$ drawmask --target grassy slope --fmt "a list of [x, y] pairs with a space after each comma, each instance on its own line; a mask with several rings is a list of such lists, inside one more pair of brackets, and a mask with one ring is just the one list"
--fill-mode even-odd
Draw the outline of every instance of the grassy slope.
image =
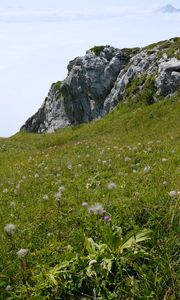
[[[0, 139], [0, 228], [1, 232], [0, 267], [0, 299], [6, 299], [11, 296], [11, 299], [80, 299], [85, 292], [93, 297], [88, 285], [84, 288], [79, 286], [79, 295], [77, 290], [62, 293], [62, 287], [57, 287], [55, 281], [56, 292], [53, 286], [53, 281], [42, 288], [38, 287], [38, 279], [33, 277], [40, 270], [50, 270], [60, 262], [67, 259], [67, 245], [74, 247], [71, 252], [85, 255], [83, 248], [85, 236], [91, 237], [98, 243], [108, 243], [104, 234], [108, 228], [118, 226], [122, 228], [122, 236], [126, 235], [130, 230], [148, 228], [152, 230], [151, 239], [145, 243], [148, 259], [144, 261], [134, 258], [134, 253], [132, 249], [126, 251], [127, 258], [126, 272], [120, 275], [117, 271], [111, 271], [118, 286], [117, 293], [102, 295], [103, 291], [99, 291], [99, 299], [178, 299], [178, 227], [179, 223], [178, 196], [170, 197], [168, 193], [172, 190], [178, 190], [178, 163], [179, 143], [178, 136], [180, 108], [178, 96], [149, 106], [134, 107], [122, 104], [112, 113], [101, 120], [73, 128], [67, 128], [54, 134], [46, 135], [40, 135], [20, 133], [8, 139]], [[113, 221], [107, 224], [101, 220], [95, 219], [80, 204], [85, 201], [90, 204], [102, 203]], [[28, 248], [27, 266], [25, 260], [20, 263], [15, 252], [21, 248]], [[11, 238], [4, 233], [4, 226], [9, 223], [16, 224], [16, 232]], [[55, 194], [60, 186], [65, 186], [65, 191], [60, 202], [56, 201]], [[114, 182], [118, 186], [113, 190], [108, 190], [107, 186], [109, 182]], [[5, 292], [5, 287], [10, 284], [13, 288], [12, 292]], [[22, 292], [17, 292], [22, 284], [27, 287]], [[144, 174], [144, 168], [150, 166], [150, 172]], [[43, 200], [43, 195], [48, 195], [49, 200]], [[96, 276], [92, 279], [94, 284], [98, 282]], [[167, 181], [167, 186], [163, 187], [163, 181]], [[85, 295], [84, 299], [93, 299]], [[115, 252], [114, 265], [117, 253]], [[127, 161], [126, 156], [132, 160]], [[48, 281], [44, 275], [44, 281]], [[107, 282], [112, 279], [108, 277]]]

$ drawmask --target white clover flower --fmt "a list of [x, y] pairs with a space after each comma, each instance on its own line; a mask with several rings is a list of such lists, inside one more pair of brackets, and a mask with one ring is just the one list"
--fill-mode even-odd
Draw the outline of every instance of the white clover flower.
[[168, 182], [167, 181], [163, 181], [163, 185], [165, 188], [168, 184]]
[[8, 189], [6, 187], [4, 190], [3, 188], [3, 193], [8, 193]]
[[4, 231], [9, 235], [13, 235], [16, 229], [16, 225], [12, 224], [8, 224], [4, 227]]
[[95, 260], [91, 260], [89, 263], [89, 267], [90, 266], [94, 264], [97, 263], [97, 260], [93, 259]]
[[44, 195], [43, 195], [42, 199], [45, 200], [49, 200], [49, 196], [46, 194]]
[[39, 174], [37, 173], [33, 176], [36, 178], [40, 177], [39, 176]]
[[147, 167], [144, 167], [143, 172], [144, 170], [144, 174], [146, 174], [150, 172], [151, 168], [149, 166], [145, 166]]
[[97, 203], [94, 205], [89, 207], [88, 209], [89, 213], [99, 214], [103, 214], [104, 212], [103, 206], [101, 204]]
[[21, 249], [16, 253], [18, 257], [19, 258], [21, 258], [19, 259], [23, 258], [28, 254], [29, 250], [27, 249]]
[[174, 190], [169, 192], [169, 196], [172, 197], [176, 196], [177, 192]]
[[111, 190], [118, 188], [117, 187], [117, 186], [114, 182], [110, 182], [109, 184], [108, 182], [108, 189]]

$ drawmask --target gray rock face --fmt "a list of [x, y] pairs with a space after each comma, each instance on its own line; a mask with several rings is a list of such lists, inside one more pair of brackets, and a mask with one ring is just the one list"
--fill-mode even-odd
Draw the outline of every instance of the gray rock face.
[[[108, 46], [104, 46], [100, 50], [92, 49], [87, 51], [85, 56], [76, 58], [68, 64], [68, 74], [64, 81], [53, 84], [51, 87], [48, 95], [41, 107], [35, 115], [28, 119], [26, 123], [22, 126], [21, 130], [40, 133], [45, 132], [52, 132], [56, 130], [70, 125], [74, 125], [88, 122], [92, 120], [100, 118], [111, 111], [118, 103], [126, 98], [126, 93], [127, 89], [135, 78], [148, 78], [154, 75], [154, 87], [158, 95], [166, 96], [178, 90], [180, 86], [180, 61], [174, 58], [168, 58], [165, 54], [161, 59], [157, 60], [158, 48], [157, 46], [149, 54], [149, 51], [137, 48], [131, 49], [119, 49]], [[143, 89], [143, 84], [140, 88]]]
[[165, 60], [167, 61], [161, 60], [159, 61], [158, 74], [158, 75], [155, 81], [155, 85], [157, 89], [157, 94], [166, 96], [175, 92], [179, 89], [180, 89], [180, 61], [175, 58], [171, 58], [173, 59]]

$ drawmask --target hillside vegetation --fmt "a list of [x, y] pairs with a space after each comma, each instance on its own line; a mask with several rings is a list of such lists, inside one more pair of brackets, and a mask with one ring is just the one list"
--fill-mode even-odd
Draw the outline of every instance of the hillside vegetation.
[[94, 121], [89, 124], [66, 128], [53, 134], [31, 134], [21, 132], [8, 139], [0, 139], [0, 245], [0, 299], [29, 299], [36, 300], [53, 299], [71, 300], [76, 299], [119, 300], [123, 299], [130, 300], [142, 299], [171, 300], [178, 299], [180, 293], [178, 276], [179, 264], [179, 177], [179, 134], [180, 96], [175, 96], [149, 106], [125, 103], [121, 104], [109, 115], [98, 121]]

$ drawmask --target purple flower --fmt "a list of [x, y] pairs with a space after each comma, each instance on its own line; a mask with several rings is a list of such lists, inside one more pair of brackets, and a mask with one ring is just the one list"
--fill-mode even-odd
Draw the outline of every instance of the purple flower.
[[89, 207], [88, 209], [89, 213], [93, 213], [97, 215], [99, 214], [99, 215], [103, 214], [103, 212], [104, 210], [102, 205], [98, 203], [97, 203], [94, 205]]
[[88, 205], [88, 203], [87, 202], [83, 202], [82, 205], [83, 207], [87, 207]]
[[105, 217], [104, 215], [104, 219], [106, 222], [110, 222], [112, 220], [111, 217], [110, 217], [106, 215]]

